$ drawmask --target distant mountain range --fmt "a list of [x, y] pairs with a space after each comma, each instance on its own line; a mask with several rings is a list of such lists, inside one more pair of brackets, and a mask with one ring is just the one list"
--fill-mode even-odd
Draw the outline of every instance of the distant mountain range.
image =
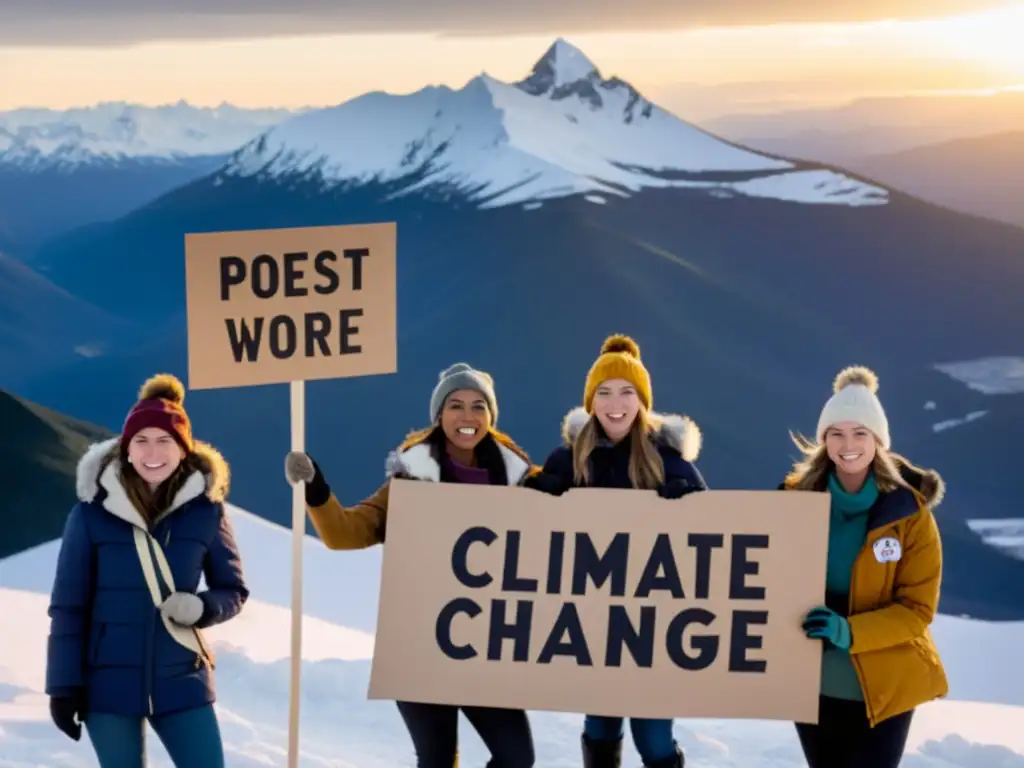
[[[935, 368], [935, 364], [1019, 353], [1014, 340], [1024, 335], [1024, 229], [949, 211], [832, 165], [792, 160], [719, 138], [657, 107], [628, 82], [602, 75], [581, 51], [560, 40], [517, 82], [505, 83], [483, 74], [459, 89], [429, 88], [405, 96], [371, 93], [330, 108], [299, 114], [254, 137], [214, 170], [114, 220], [56, 238], [36, 250], [28, 264], [59, 287], [128, 324], [101, 353], [55, 370], [25, 371], [17, 391], [37, 402], [116, 429], [143, 378], [160, 369], [186, 376], [183, 235], [188, 232], [387, 221], [398, 222], [399, 363], [397, 375], [310, 383], [308, 446], [344, 500], [355, 500], [380, 484], [386, 452], [423, 420], [424, 404], [441, 368], [463, 359], [495, 374], [505, 427], [539, 462], [557, 444], [560, 419], [578, 402], [585, 373], [608, 332], [634, 334], [654, 378], [655, 408], [690, 414], [706, 433], [700, 465], [714, 488], [775, 488], [793, 458], [788, 429], [809, 430], [837, 369], [856, 361], [878, 370], [898, 449], [943, 473], [950, 487], [941, 518], [948, 554], [943, 610], [989, 618], [1024, 618], [1024, 563], [987, 546], [968, 526], [968, 518], [1019, 516], [1014, 459], [1024, 421], [1023, 398], [978, 392]], [[286, 387], [190, 392], [187, 404], [198, 434], [224, 450], [234, 468], [233, 498], [243, 508], [288, 524], [290, 492], [280, 470], [289, 435]], [[960, 418], [962, 427], [935, 429]]]
[[[314, 109], [242, 109], [226, 103], [210, 109], [181, 102], [154, 107], [116, 102], [66, 110], [27, 108], [0, 113], [0, 252], [23, 259], [51, 238], [93, 223], [113, 220], [165, 194], [222, 167], [232, 153], [281, 122]], [[1024, 93], [1010, 91], [987, 97], [944, 95], [859, 100], [843, 108], [781, 112], [769, 115], [734, 115], [706, 121], [704, 128], [760, 151], [759, 157], [733, 152], [734, 169], [776, 168], [829, 163], [855, 170], [875, 168], [872, 157], [966, 137], [977, 137], [1012, 130], [1024, 122]], [[608, 147], [592, 146], [588, 161], [607, 157], [626, 164], [616, 179], [605, 166], [605, 179], [632, 187], [638, 179], [628, 173], [633, 161], [665, 152], [659, 144], [678, 145], [697, 155], [678, 162], [691, 171], [699, 168], [700, 144], [675, 134], [678, 125], [659, 136], [635, 158], [619, 158], [618, 138], [607, 134]], [[530, 173], [513, 154], [521, 143], [540, 145], [538, 172], [541, 186], [558, 187], [557, 170], [543, 169], [545, 137], [509, 125], [518, 134], [509, 145], [514, 151], [501, 160], [507, 172]], [[434, 87], [418, 93], [418, 103], [394, 102], [384, 93], [366, 94], [361, 107], [372, 110], [379, 104], [403, 103], [403, 109], [428, 109], [450, 98], [468, 103], [471, 94]], [[968, 205], [954, 204], [959, 209], [1017, 223], [1013, 210], [1008, 216], [998, 194], [967, 193]], [[603, 85], [590, 84], [595, 99], [636, 98], [630, 87], [613, 78]], [[465, 134], [457, 140], [459, 157], [445, 150], [455, 177], [460, 163], [474, 163]], [[501, 83], [483, 77], [479, 94], [487, 100], [488, 83], [498, 86], [493, 104], [503, 110]], [[244, 173], [246, 163], [259, 163], [269, 149], [262, 147], [258, 157], [240, 157], [233, 170]], [[820, 178], [806, 175], [787, 179], [791, 194], [803, 194], [792, 186], [800, 177], [817, 189]], [[427, 151], [450, 126], [438, 125], [419, 152]], [[882, 172], [877, 179], [901, 189], [902, 173], [894, 179]], [[526, 93], [549, 76], [542, 71], [532, 75]], [[745, 193], [757, 193], [756, 177], [746, 177]], [[533, 180], [511, 195], [532, 194]], [[574, 188], [595, 187], [577, 177], [569, 185]], [[350, 119], [362, 119], [357, 109], [348, 109]], [[300, 137], [276, 137], [292, 145]], [[567, 126], [549, 125], [559, 136]], [[919, 193], [911, 177], [907, 191]], [[720, 155], [712, 164], [718, 171], [722, 169]], [[359, 158], [357, 162], [377, 163], [379, 159]], [[994, 186], [978, 178], [978, 188]], [[784, 163], [772, 166], [765, 155]], [[925, 198], [947, 204], [943, 196]], [[567, 158], [555, 157], [556, 169]], [[576, 82], [568, 68], [567, 83]], [[584, 56], [578, 66], [590, 67]], [[486, 187], [477, 197], [487, 198]], [[858, 194], [872, 194], [868, 187]]]
[[120, 103], [105, 103], [90, 107], [65, 110], [21, 109], [0, 113], [0, 251], [24, 256], [49, 238], [87, 224], [111, 220], [220, 166], [231, 152], [267, 128], [294, 114], [284, 109], [247, 110], [224, 104], [215, 108], [202, 108], [183, 103], [152, 107]]
[[844, 165], [852, 170], [922, 198], [957, 210], [997, 219], [1024, 227], [1024, 129], [994, 135], [954, 140], [897, 152], [850, 159]]
[[858, 99], [846, 105], [832, 108], [785, 110], [769, 113], [728, 115], [704, 121], [704, 127], [728, 138], [760, 150], [810, 160], [843, 164], [850, 160], [874, 155], [887, 154], [964, 138], [976, 138], [1019, 130], [1024, 123], [1024, 88], [985, 94], [930, 94]]
[[1024, 226], [1024, 205], [1021, 201], [1024, 173], [1024, 90], [1012, 90], [985, 95], [942, 94], [858, 100], [842, 108], [777, 112], [773, 114], [729, 116], [708, 121], [708, 128], [759, 150], [812, 161], [832, 163], [883, 184], [960, 211]]
[[120, 102], [106, 102], [94, 106], [64, 110], [25, 108], [0, 113], [0, 163], [35, 170], [58, 168], [68, 171], [83, 165], [98, 165], [118, 163], [133, 159], [173, 161], [188, 157], [223, 155], [235, 150], [258, 133], [297, 113], [284, 109], [245, 109], [226, 104], [211, 108], [194, 106], [182, 100], [175, 104], [150, 107]]
[[60, 537], [68, 513], [77, 500], [75, 488], [75, 472], [78, 461], [90, 444], [110, 437], [112, 433], [105, 429], [50, 410], [5, 391], [0, 390], [0, 475], [0, 483], [5, 491], [0, 496], [0, 517], [3, 521], [4, 534], [0, 539], [0, 559]]
[[[248, 220], [253, 212], [240, 202], [255, 192], [311, 197], [310, 217], [325, 203], [332, 218], [341, 197], [350, 194], [372, 209], [410, 199], [460, 210], [510, 208], [533, 212], [552, 200], [575, 198], [600, 206], [648, 190], [690, 191], [699, 199], [784, 201], [811, 207], [878, 207], [888, 203], [887, 190], [824, 166], [797, 162], [749, 150], [706, 133], [647, 101], [634, 87], [616, 78], [605, 78], [579, 50], [558, 39], [523, 81], [505, 84], [483, 73], [460, 89], [429, 87], [405, 96], [372, 92], [331, 108], [309, 111], [263, 133], [232, 154], [223, 167], [142, 207], [110, 227], [97, 226], [42, 246], [31, 262], [58, 283], [98, 306], [108, 307], [127, 317], [160, 317], [180, 304], [178, 293], [130, 294], [110, 274], [133, 272], [177, 278], [181, 265], [172, 259], [153, 259], [153, 247], [181, 247], [176, 236], [153, 242], [155, 223], [168, 222], [177, 231], [185, 210], [202, 220], [209, 211], [224, 206]], [[293, 203], [282, 202], [261, 214], [262, 221], [290, 220]], [[121, 249], [128, 247], [151, 258], [122, 266]]]

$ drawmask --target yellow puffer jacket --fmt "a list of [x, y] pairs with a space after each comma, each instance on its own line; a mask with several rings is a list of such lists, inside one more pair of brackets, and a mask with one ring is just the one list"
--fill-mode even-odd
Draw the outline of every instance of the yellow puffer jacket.
[[902, 477], [912, 489], [901, 488], [881, 494], [869, 513], [869, 529], [866, 541], [854, 564], [847, 610], [833, 609], [848, 616], [852, 639], [849, 651], [864, 694], [870, 726], [948, 694], [948, 679], [929, 631], [939, 600], [942, 572], [942, 543], [932, 509], [942, 501], [944, 483], [936, 471], [920, 469], [898, 455], [893, 455]]

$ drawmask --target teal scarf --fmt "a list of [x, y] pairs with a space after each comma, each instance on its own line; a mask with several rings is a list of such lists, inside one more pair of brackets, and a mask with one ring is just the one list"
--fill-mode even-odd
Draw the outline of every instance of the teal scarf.
[[[826, 580], [827, 589], [831, 592], [849, 594], [854, 563], [864, 546], [867, 536], [869, 511], [878, 499], [879, 491], [873, 473], [869, 474], [863, 486], [857, 492], [851, 493], [843, 489], [834, 472], [829, 476], [828, 487], [831, 501]], [[821, 692], [827, 696], [843, 699], [862, 700], [863, 694], [854, 668], [847, 652], [826, 648], [823, 655], [822, 681]]]

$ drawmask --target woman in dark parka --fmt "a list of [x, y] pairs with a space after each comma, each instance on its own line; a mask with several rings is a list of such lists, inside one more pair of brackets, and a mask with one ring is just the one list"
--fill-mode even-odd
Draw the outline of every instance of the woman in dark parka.
[[[677, 499], [691, 492], [707, 490], [706, 483], [694, 463], [700, 451], [703, 436], [695, 423], [686, 416], [659, 414], [652, 410], [653, 394], [650, 376], [641, 361], [639, 346], [630, 337], [614, 335], [605, 340], [599, 356], [588, 373], [584, 390], [584, 404], [568, 413], [563, 424], [563, 443], [548, 456], [541, 473], [526, 478], [525, 485], [557, 496], [574, 487], [653, 489], [664, 499]], [[630, 728], [636, 749], [648, 768], [682, 768], [686, 760], [674, 737], [672, 719], [630, 718]], [[625, 719], [621, 718], [586, 715], [582, 736], [583, 768], [620, 768]]]
[[[145, 724], [148, 719], [177, 768], [223, 768], [226, 762], [214, 706], [214, 661], [201, 630], [237, 616], [248, 596], [232, 526], [224, 507], [229, 483], [229, 466], [215, 449], [194, 439], [184, 405], [184, 387], [174, 376], [158, 375], [145, 382], [119, 436], [92, 446], [77, 465], [78, 502], [70, 512], [63, 535], [49, 610], [51, 622], [47, 653], [46, 688], [55, 725], [77, 741], [84, 723], [101, 768], [142, 768], [145, 764]], [[198, 593], [200, 578], [205, 577], [206, 589]]]

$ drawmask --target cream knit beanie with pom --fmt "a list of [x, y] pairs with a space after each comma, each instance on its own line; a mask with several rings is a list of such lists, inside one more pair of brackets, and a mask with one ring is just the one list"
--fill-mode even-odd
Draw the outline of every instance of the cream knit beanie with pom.
[[826, 403], [819, 417], [817, 428], [817, 438], [819, 442], [823, 441], [826, 430], [832, 425], [843, 422], [854, 422], [871, 430], [887, 450], [891, 447], [888, 421], [884, 410], [877, 396], [878, 386], [878, 378], [874, 372], [864, 366], [852, 366], [844, 369], [836, 376], [833, 386], [834, 394]]

